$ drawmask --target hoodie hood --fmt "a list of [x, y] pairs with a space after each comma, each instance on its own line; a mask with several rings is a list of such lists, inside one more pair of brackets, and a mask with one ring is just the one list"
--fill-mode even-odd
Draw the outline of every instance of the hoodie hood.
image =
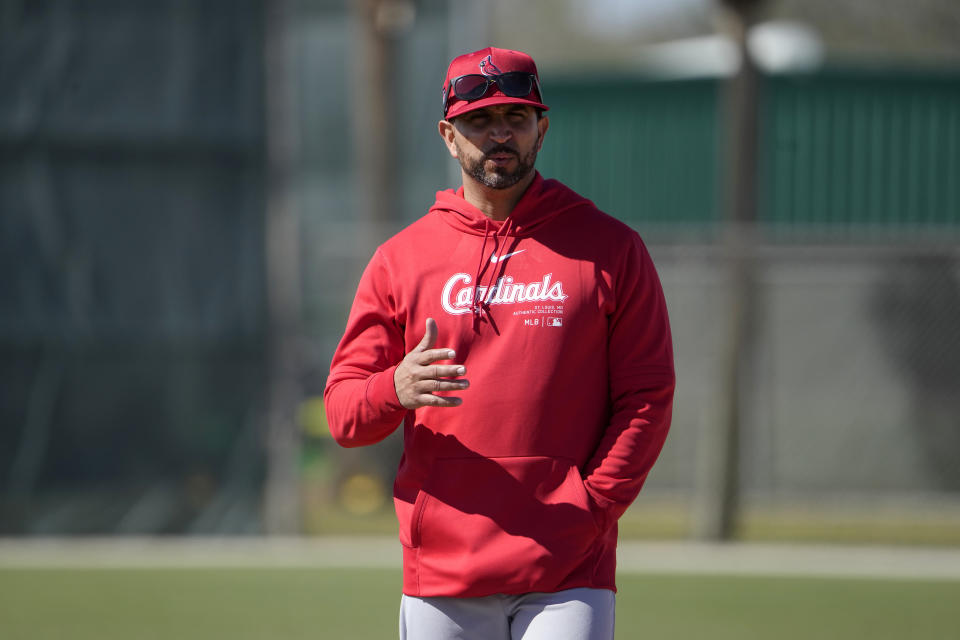
[[491, 232], [502, 237], [526, 237], [561, 214], [573, 208], [584, 205], [594, 207], [593, 203], [556, 180], [543, 178], [537, 171], [534, 180], [520, 199], [506, 221], [493, 221], [477, 208], [463, 198], [463, 186], [456, 190], [450, 189], [437, 192], [436, 201], [430, 209], [430, 213], [440, 215], [445, 222], [454, 228], [472, 235], [483, 236]]

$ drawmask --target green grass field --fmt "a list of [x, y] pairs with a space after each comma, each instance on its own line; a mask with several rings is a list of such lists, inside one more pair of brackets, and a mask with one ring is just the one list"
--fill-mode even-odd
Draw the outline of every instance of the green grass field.
[[[400, 573], [390, 570], [273, 569], [8, 569], [0, 570], [0, 638], [7, 640], [71, 639], [76, 640], [201, 639], [364, 640], [395, 639]], [[617, 640], [640, 639], [780, 640], [893, 639], [956, 640], [960, 635], [956, 606], [960, 601], [960, 582], [664, 575], [627, 575], [620, 575], [617, 620]]]

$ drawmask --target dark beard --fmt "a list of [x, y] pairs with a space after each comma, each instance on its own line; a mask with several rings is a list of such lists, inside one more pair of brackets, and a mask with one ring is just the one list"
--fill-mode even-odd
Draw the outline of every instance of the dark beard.
[[[536, 144], [526, 156], [521, 156], [508, 147], [502, 145], [487, 151], [478, 161], [472, 161], [468, 158], [458, 149], [458, 155], [459, 163], [466, 173], [485, 186], [495, 189], [505, 189], [513, 186], [518, 183], [533, 170], [537, 154]], [[518, 160], [518, 164], [515, 170], [510, 171], [504, 167], [497, 167], [491, 172], [487, 172], [484, 167], [485, 163], [489, 156], [503, 152], [516, 153]]]

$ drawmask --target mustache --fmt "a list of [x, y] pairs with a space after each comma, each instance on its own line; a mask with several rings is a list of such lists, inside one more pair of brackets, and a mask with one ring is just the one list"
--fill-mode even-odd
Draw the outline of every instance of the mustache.
[[514, 155], [519, 156], [518, 151], [504, 144], [500, 144], [492, 148], [484, 153], [485, 158], [486, 158], [499, 153], [509, 153]]

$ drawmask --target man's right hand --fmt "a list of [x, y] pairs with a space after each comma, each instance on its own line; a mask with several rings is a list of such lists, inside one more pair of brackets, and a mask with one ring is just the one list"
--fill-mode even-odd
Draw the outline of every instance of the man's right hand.
[[419, 344], [405, 356], [395, 370], [394, 379], [396, 392], [401, 404], [408, 409], [416, 409], [424, 406], [455, 407], [463, 403], [460, 397], [433, 395], [439, 391], [455, 391], [469, 388], [469, 382], [464, 379], [452, 379], [465, 374], [467, 369], [462, 365], [446, 365], [432, 364], [438, 361], [454, 359], [456, 353], [450, 349], [434, 349], [438, 334], [437, 324], [433, 318], [427, 318], [425, 333]]

